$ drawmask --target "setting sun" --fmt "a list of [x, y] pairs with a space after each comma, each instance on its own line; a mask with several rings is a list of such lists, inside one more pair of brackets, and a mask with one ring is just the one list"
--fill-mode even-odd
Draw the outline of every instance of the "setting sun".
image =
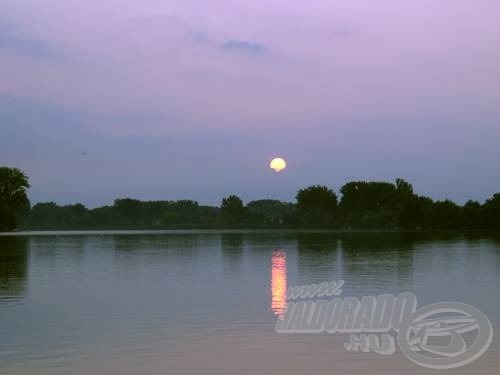
[[276, 172], [280, 172], [282, 170], [286, 168], [286, 163], [284, 159], [280, 158], [274, 158], [270, 163], [270, 168], [276, 171]]

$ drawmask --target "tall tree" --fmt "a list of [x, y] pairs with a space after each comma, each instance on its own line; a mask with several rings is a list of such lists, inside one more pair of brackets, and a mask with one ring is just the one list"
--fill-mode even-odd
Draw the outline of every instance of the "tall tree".
[[315, 185], [304, 189], [299, 190], [296, 196], [297, 202], [297, 213], [299, 220], [304, 226], [311, 227], [333, 227], [335, 220], [335, 215], [337, 207], [337, 195], [332, 190], [325, 186]]
[[226, 198], [223, 198], [222, 201], [220, 211], [221, 209], [221, 219], [222, 223], [232, 225], [239, 224], [244, 217], [245, 212], [245, 208], [242, 199], [235, 195], [231, 195]]
[[27, 176], [23, 172], [16, 168], [0, 167], [0, 230], [3, 231], [16, 229], [21, 215], [29, 210], [30, 204], [27, 195], [27, 189], [30, 187]]
[[485, 202], [482, 208], [482, 226], [485, 228], [499, 230], [500, 228], [500, 193], [496, 193], [490, 198]]

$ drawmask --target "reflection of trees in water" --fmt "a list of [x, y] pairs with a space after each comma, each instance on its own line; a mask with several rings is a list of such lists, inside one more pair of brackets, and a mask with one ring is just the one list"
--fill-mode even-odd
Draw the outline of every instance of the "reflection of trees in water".
[[[175, 252], [183, 253], [183, 250], [187, 250], [195, 248], [199, 245], [201, 235], [185, 234], [163, 235], [149, 235], [116, 235], [112, 237], [113, 239], [114, 250], [120, 252], [128, 252], [150, 250], [154, 251], [157, 250], [171, 250]], [[206, 242], [205, 237], [201, 241]], [[167, 252], [162, 252], [166, 255], [167, 255]]]
[[294, 244], [296, 239], [297, 234], [294, 232], [283, 232], [278, 231], [274, 232], [253, 232], [245, 233], [245, 243], [247, 247], [252, 249], [252, 251], [257, 250], [263, 250], [267, 253], [270, 249], [279, 247], [283, 247], [285, 248], [292, 244]]
[[409, 285], [413, 279], [413, 252], [417, 241], [419, 241], [419, 237], [413, 234], [403, 233], [347, 233], [342, 235], [340, 240], [342, 247], [342, 264], [343, 272], [351, 278], [357, 283], [371, 283], [375, 289], [377, 286], [386, 287], [390, 285], [400, 286]]
[[[340, 240], [342, 247], [343, 268], [348, 275], [357, 276], [359, 281], [372, 279], [373, 284], [386, 287], [390, 285], [397, 287], [404, 287], [413, 283], [417, 275], [414, 270], [424, 271], [435, 266], [433, 263], [439, 263], [445, 272], [459, 267], [461, 262], [471, 257], [470, 262], [478, 262], [478, 256], [477, 252], [469, 252], [464, 249], [469, 246], [476, 247], [485, 240], [484, 235], [479, 233], [437, 232], [363, 232], [358, 233], [343, 233]], [[443, 256], [447, 261], [442, 261]]]
[[298, 254], [298, 266], [301, 277], [300, 282], [307, 284], [327, 281], [331, 278], [335, 278], [337, 273], [338, 247], [338, 234], [334, 233], [317, 232], [315, 233], [297, 233], [296, 237]]
[[164, 235], [160, 234], [156, 235], [146, 234], [148, 235], [116, 235], [112, 237], [112, 245], [114, 252], [114, 258], [115, 266], [122, 267], [128, 269], [147, 268], [147, 266], [159, 267], [163, 264], [168, 264], [167, 260], [171, 261], [180, 267], [192, 265], [198, 258], [200, 248], [204, 248], [214, 246], [218, 246], [218, 236], [201, 234], [180, 234]]
[[85, 253], [85, 247], [88, 237], [79, 235], [66, 235], [58, 236], [49, 235], [47, 236], [32, 237], [32, 243], [33, 249], [36, 250], [37, 255], [42, 256], [45, 258], [60, 257], [65, 257], [70, 255], [73, 260], [74, 257], [83, 258]]
[[300, 282], [305, 284], [344, 279], [349, 283], [367, 284], [371, 282], [382, 285], [397, 283], [407, 283], [413, 279], [413, 249], [418, 237], [402, 233], [369, 233], [365, 232], [353, 233], [324, 233], [318, 232], [316, 233], [297, 233], [298, 263], [300, 277]]
[[[469, 247], [476, 247], [467, 253], [469, 259], [466, 261], [470, 264], [472, 262], [472, 258], [476, 258], [477, 247], [481, 247], [483, 250], [487, 249], [485, 256], [487, 262], [491, 265], [493, 274], [495, 274], [496, 278], [500, 278], [500, 272], [496, 272], [500, 267], [500, 233], [496, 232], [480, 233], [471, 232], [473, 233], [466, 233], [464, 236], [466, 240], [466, 245]], [[471, 266], [468, 270], [472, 270]]]
[[[356, 278], [355, 282], [362, 282], [362, 280], [370, 280], [374, 285], [403, 287], [413, 283], [415, 277], [420, 277], [425, 274], [426, 270], [433, 270], [444, 274], [459, 269], [468, 270], [477, 269], [486, 263], [483, 258], [498, 262], [500, 258], [498, 255], [499, 243], [495, 245], [496, 237], [489, 237], [483, 233], [435, 232], [381, 232], [377, 233], [342, 233], [340, 240], [342, 247], [342, 268], [346, 274]], [[478, 252], [479, 247], [487, 246], [488, 251]], [[420, 276], [414, 271], [419, 270]]]
[[41, 277], [48, 277], [53, 274], [61, 274], [70, 270], [74, 277], [78, 277], [83, 274], [86, 260], [86, 251], [94, 246], [87, 246], [87, 242], [92, 240], [88, 236], [72, 235], [46, 235], [42, 236], [35, 236], [30, 239], [30, 248], [34, 264], [36, 263], [37, 267], [42, 267], [48, 270]]
[[29, 246], [29, 239], [22, 237], [0, 237], [0, 303], [14, 302], [23, 298], [26, 288], [28, 268]]
[[221, 234], [221, 247], [223, 259], [223, 265], [225, 271], [235, 271], [240, 268], [242, 260], [243, 255], [244, 241], [244, 234], [240, 233], [228, 233], [226, 234]]
[[492, 233], [482, 233], [478, 232], [458, 233], [439, 233], [433, 237], [429, 235], [416, 246], [414, 260], [416, 276], [423, 279], [438, 278], [445, 278], [452, 274], [454, 274], [465, 280], [474, 280], [479, 276], [484, 283], [490, 281], [495, 282], [500, 278], [498, 271], [500, 263], [500, 243], [498, 234]]
[[[494, 253], [495, 265], [497, 270], [500, 269], [500, 234], [496, 234], [493, 238], [492, 241], [494, 248], [493, 250], [495, 254]], [[497, 278], [500, 279], [500, 272], [496, 272]]]

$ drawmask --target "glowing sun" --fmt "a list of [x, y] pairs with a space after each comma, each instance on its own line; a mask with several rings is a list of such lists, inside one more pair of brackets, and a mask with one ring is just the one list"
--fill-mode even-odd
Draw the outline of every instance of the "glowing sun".
[[270, 168], [277, 172], [279, 172], [286, 168], [286, 163], [284, 159], [280, 158], [274, 158], [270, 163]]

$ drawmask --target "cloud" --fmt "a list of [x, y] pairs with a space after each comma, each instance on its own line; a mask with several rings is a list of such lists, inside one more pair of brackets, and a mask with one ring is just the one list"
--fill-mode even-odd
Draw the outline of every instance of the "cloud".
[[30, 37], [23, 36], [11, 29], [0, 28], [0, 53], [4, 52], [19, 55], [27, 56], [38, 59], [50, 59], [56, 57], [56, 54], [52, 46], [48, 43], [42, 40]]
[[223, 50], [231, 52], [243, 52], [253, 54], [260, 54], [266, 52], [266, 47], [260, 44], [253, 42], [243, 41], [231, 40], [222, 44], [221, 46]]

